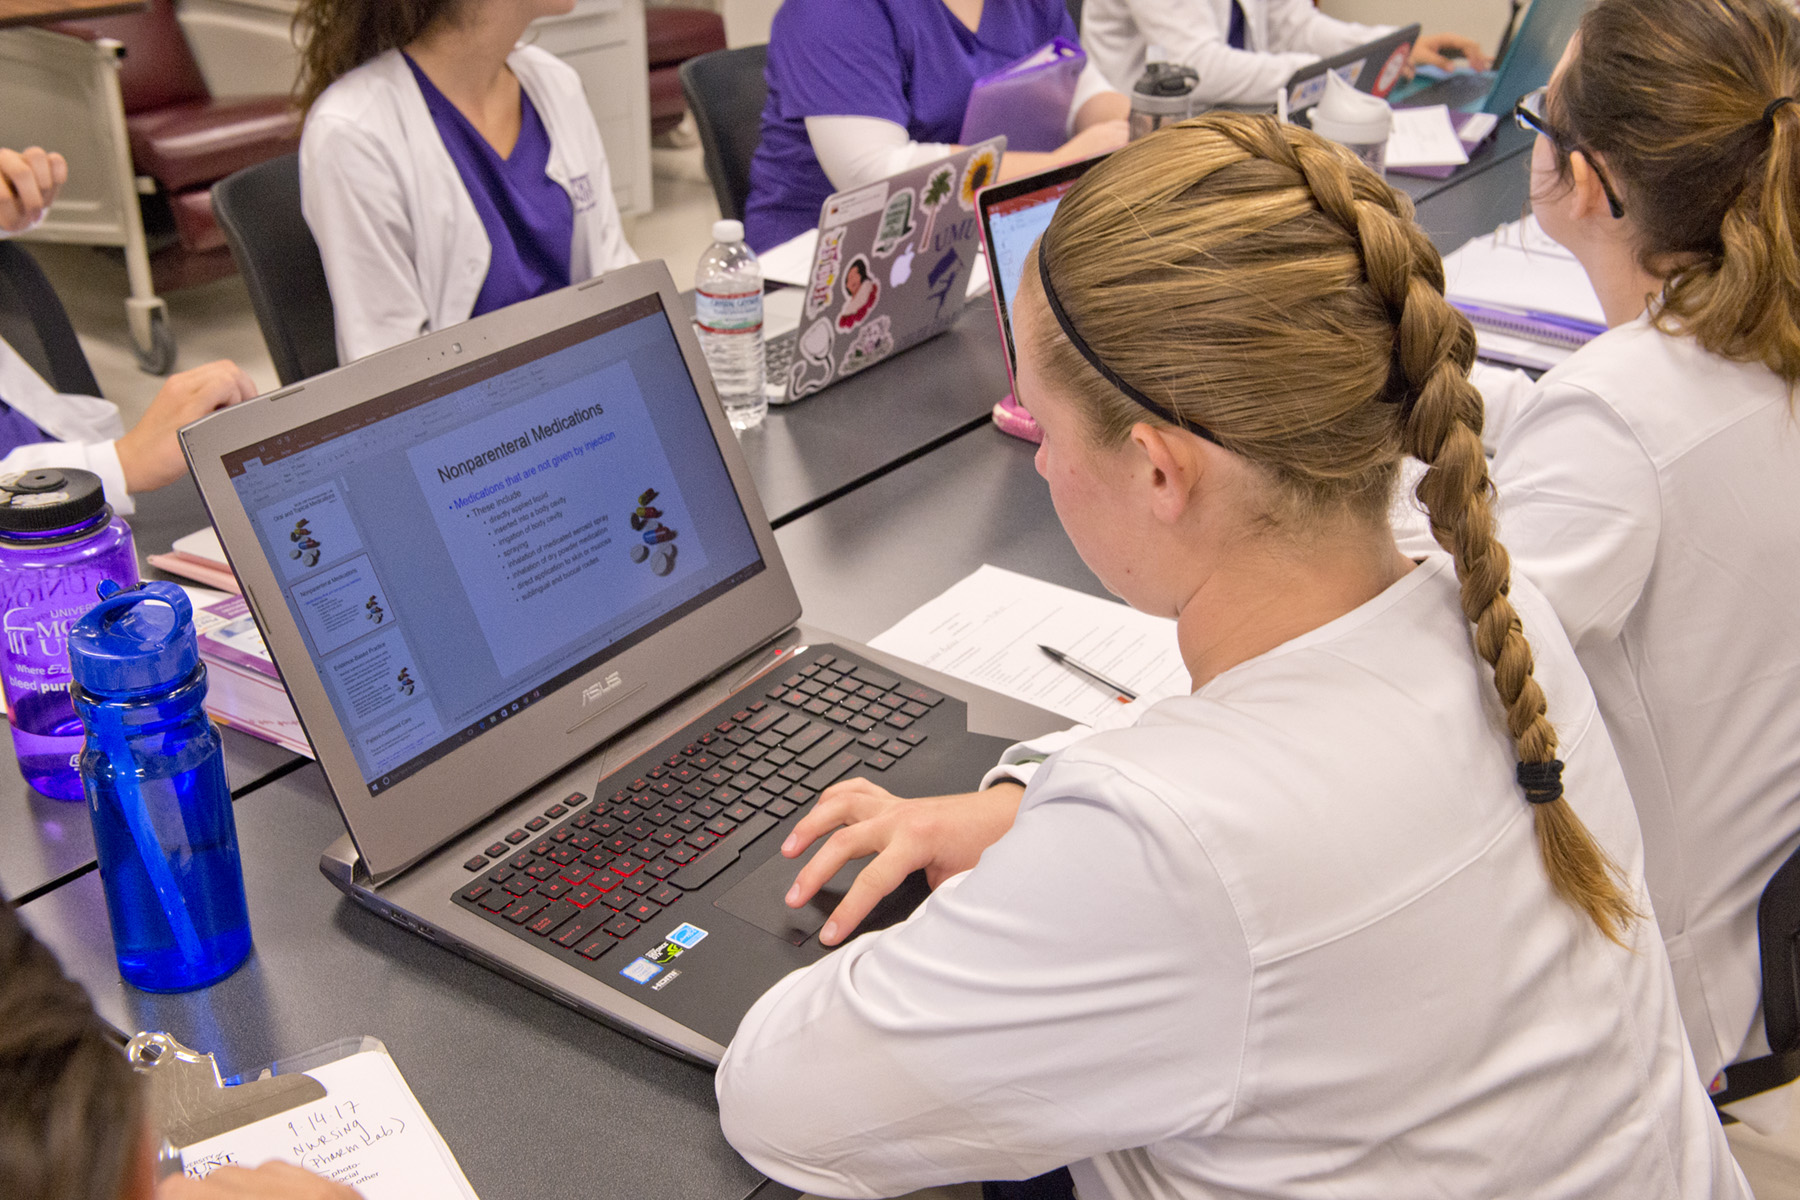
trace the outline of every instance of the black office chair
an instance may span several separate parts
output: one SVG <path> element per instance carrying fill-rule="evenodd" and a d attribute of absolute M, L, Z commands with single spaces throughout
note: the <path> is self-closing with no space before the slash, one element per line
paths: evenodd
<path fill-rule="evenodd" d="M 1078 31 L 1080 28 L 1082 12 L 1083 0 L 1066 0 L 1066 6 Z"/>
<path fill-rule="evenodd" d="M 705 167 L 723 217 L 742 220 L 749 193 L 751 160 L 760 142 L 761 116 L 767 95 L 765 76 L 767 45 L 758 45 L 703 54 L 680 64 L 680 83 L 696 122 L 704 156 Z"/>
<path fill-rule="evenodd" d="M 99 387 L 62 304 L 36 262 L 21 245 L 0 240 L 0 336 L 58 392 L 99 397 Z"/>
<path fill-rule="evenodd" d="M 338 367 L 333 307 L 319 251 L 301 212 L 298 155 L 290 153 L 239 171 L 212 187 L 212 205 L 234 260 L 249 290 L 253 311 L 281 383 L 285 386 Z"/>
<path fill-rule="evenodd" d="M 1759 904 L 1758 923 L 1763 983 L 1763 1019 L 1771 1053 L 1727 1067 L 1725 1073 L 1726 1089 L 1712 1097 L 1719 1108 L 1787 1084 L 1800 1077 L 1800 850 L 1796 850 L 1766 885 Z M 1721 1114 L 1730 1123 L 1730 1114 Z"/>

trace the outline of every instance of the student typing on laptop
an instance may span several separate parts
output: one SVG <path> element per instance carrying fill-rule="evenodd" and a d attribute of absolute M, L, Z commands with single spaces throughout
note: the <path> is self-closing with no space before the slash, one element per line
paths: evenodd
<path fill-rule="evenodd" d="M 181 427 L 222 407 L 251 398 L 258 391 L 247 375 L 232 362 L 220 361 L 175 374 L 166 381 L 137 425 L 125 432 L 116 407 L 102 398 L 58 393 L 11 345 L 0 342 L 0 474 L 51 468 L 78 468 L 100 477 L 109 503 L 124 515 L 133 512 L 131 494 L 157 489 L 187 475 L 187 469 L 176 434 Z M 67 164 L 60 154 L 33 147 L 18 151 L 0 147 L 0 238 L 24 232 L 41 221 L 67 177 Z"/>
<path fill-rule="evenodd" d="M 1028 55 L 1058 35 L 1073 42 L 1078 34 L 1062 0 L 787 0 L 775 15 L 768 50 L 768 98 L 762 115 L 762 138 L 753 160 L 745 221 L 750 243 L 760 252 L 815 227 L 822 202 L 833 192 L 873 182 L 948 154 L 959 137 L 973 82 Z M 1053 153 L 1007 153 L 1000 168 L 1002 179 L 1103 152 L 1125 142 L 1129 102 L 1089 66 L 1078 85 L 1068 113 L 1069 141 Z"/>
<path fill-rule="evenodd" d="M 1280 89 L 1299 67 L 1380 37 L 1389 29 L 1340 21 L 1318 12 L 1311 0 L 1087 0 L 1082 9 L 1082 43 L 1111 85 L 1129 92 L 1143 71 L 1149 46 L 1159 46 L 1166 60 L 1193 67 L 1199 74 L 1198 96 L 1206 102 L 1247 105 L 1273 104 Z M 1485 69 L 1489 60 L 1475 40 L 1450 32 L 1423 35 L 1413 50 L 1413 63 L 1448 67 L 1450 56 L 1458 57 L 1477 69 Z"/>
<path fill-rule="evenodd" d="M 1096 575 L 1140 609 L 1175 616 L 1195 694 L 1151 705 L 1131 726 L 1017 745 L 999 770 L 1025 781 L 957 807 L 915 807 L 859 782 L 829 792 L 786 849 L 843 825 L 800 878 L 798 901 L 842 860 L 883 849 L 835 919 L 841 938 L 870 892 L 917 865 L 950 876 L 906 924 L 868 935 L 773 987 L 742 1021 L 716 1078 L 725 1133 L 752 1164 L 790 1185 L 841 1197 L 888 1195 L 949 1180 L 1028 1177 L 1068 1163 L 1083 1197 L 1463 1195 L 1741 1197 L 1749 1195 L 1687 1054 L 1627 787 L 1572 649 L 1543 596 L 1509 569 L 1492 526 L 1470 326 L 1444 302 L 1438 254 L 1380 179 L 1311 133 L 1258 117 L 1222 114 L 1151 135 L 1090 171 L 1063 200 L 1038 247 L 1019 309 L 1019 396 L 1046 432 L 1037 460 L 1066 530 Z M 1386 514 L 1403 455 L 1431 465 L 1419 489 L 1444 545 L 1415 561 L 1398 551 Z"/>

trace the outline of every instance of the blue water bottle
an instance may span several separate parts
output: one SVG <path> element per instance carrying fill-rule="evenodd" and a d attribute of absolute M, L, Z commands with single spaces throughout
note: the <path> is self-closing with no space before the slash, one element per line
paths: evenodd
<path fill-rule="evenodd" d="M 239 852 L 219 736 L 201 705 L 207 689 L 188 598 L 178 586 L 157 581 L 125 590 L 110 582 L 99 585 L 100 600 L 68 633 L 73 701 L 87 734 L 78 764 L 92 820 L 99 864 L 121 976 L 147 992 L 185 991 L 207 985 L 231 973 L 249 954 L 251 940 Z"/>

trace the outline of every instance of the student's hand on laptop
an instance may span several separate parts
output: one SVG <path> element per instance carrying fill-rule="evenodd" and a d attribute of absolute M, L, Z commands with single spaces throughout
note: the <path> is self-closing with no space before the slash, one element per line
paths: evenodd
<path fill-rule="evenodd" d="M 68 175 L 67 163 L 62 155 L 46 151 L 39 147 L 29 147 L 22 152 L 0 147 L 0 231 L 10 234 L 22 232 L 36 223 L 50 206 Z"/>
<path fill-rule="evenodd" d="M 785 901 L 793 909 L 805 904 L 848 862 L 873 854 L 819 933 L 822 944 L 834 946 L 850 936 L 875 906 L 914 870 L 924 869 L 931 887 L 976 865 L 984 850 L 1011 828 L 1024 789 L 1016 783 L 1002 783 L 978 793 L 911 799 L 898 798 L 866 779 L 856 778 L 830 786 L 784 842 L 780 851 L 790 859 L 801 854 L 818 838 L 830 832 L 830 838 L 801 870 Z"/>
<path fill-rule="evenodd" d="M 290 1164 L 271 1161 L 253 1170 L 230 1166 L 220 1168 L 201 1180 L 193 1180 L 181 1175 L 173 1176 L 159 1184 L 155 1194 L 156 1200 L 362 1200 L 361 1193 Z"/>
<path fill-rule="evenodd" d="M 256 396 L 258 390 L 248 375 L 231 361 L 222 360 L 169 376 L 139 423 L 115 443 L 127 490 L 133 494 L 157 489 L 187 474 L 187 466 L 176 435 L 179 429 L 213 412 Z"/>
<path fill-rule="evenodd" d="M 1476 40 L 1454 33 L 1423 34 L 1414 45 L 1411 58 L 1413 66 L 1429 65 L 1448 70 L 1455 68 L 1455 58 L 1463 61 L 1474 71 L 1488 70 L 1492 62 Z"/>

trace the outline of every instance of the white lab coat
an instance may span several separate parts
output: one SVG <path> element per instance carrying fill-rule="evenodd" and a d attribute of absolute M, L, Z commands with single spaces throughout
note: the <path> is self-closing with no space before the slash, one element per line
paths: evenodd
<path fill-rule="evenodd" d="M 43 468 L 75 468 L 89 471 L 101 478 L 106 498 L 118 514 L 129 515 L 135 506 L 127 491 L 114 443 L 125 432 L 118 409 L 108 401 L 90 396 L 58 393 L 9 344 L 0 339 L 0 398 L 56 440 L 17 447 L 0 460 L 0 475 Z"/>
<path fill-rule="evenodd" d="M 886 1196 L 953 1180 L 1026 1177 L 1070 1162 L 1083 1200 L 1529 1196 L 1736 1200 L 1750 1195 L 1691 1065 L 1661 938 L 1646 917 L 1616 946 L 1550 890 L 1489 670 L 1476 659 L 1449 558 L 1438 552 L 1368 604 L 1143 712 L 1134 727 L 1013 748 L 1008 758 L 1027 759 L 1062 746 L 1032 777 L 1014 825 L 970 871 L 942 884 L 905 924 L 867 936 L 777 983 L 744 1017 L 715 1077 L 725 1135 L 753 1165 L 788 1185 L 829 1196 Z M 1523 581 L 1514 590 L 1561 739 L 1570 799 L 1644 907 L 1642 851 L 1629 795 L 1588 686 L 1548 603 Z"/>
<path fill-rule="evenodd" d="M 1128 95 L 1143 71 L 1149 45 L 1161 47 L 1164 60 L 1192 66 L 1199 74 L 1198 97 L 1208 103 L 1273 104 L 1282 85 L 1300 67 L 1389 33 L 1393 27 L 1361 25 L 1324 16 L 1307 0 L 1241 0 L 1245 16 L 1245 50 L 1235 50 L 1226 44 L 1233 0 L 1087 0 L 1082 9 L 1081 40 L 1084 49 L 1112 86 Z"/>
<path fill-rule="evenodd" d="M 333 302 L 339 355 L 343 363 L 469 319 L 487 273 L 492 249 L 484 227 L 403 55 L 394 49 L 350 71 L 327 88 L 308 113 L 299 151 L 303 212 L 321 253 Z M 575 213 L 570 279 L 578 282 L 638 260 L 624 238 L 601 137 L 576 71 L 546 51 L 522 44 L 506 60 L 544 122 L 552 146 L 546 174 L 568 191 Z"/>
<path fill-rule="evenodd" d="M 1702 1080 L 1735 1061 L 1765 1053 L 1756 911 L 1762 888 L 1800 842 L 1800 533 L 1800 429 L 1783 381 L 1761 364 L 1734 363 L 1708 353 L 1691 338 L 1668 336 L 1642 318 L 1603 334 L 1532 385 L 1522 373 L 1484 369 L 1475 377 L 1486 398 L 1501 534 L 1516 569 L 1531 578 L 1555 607 L 1593 686 L 1628 780 L 1642 825 L 1650 890 L 1674 969 L 1682 1011 Z M 1760 1113 L 1748 1102 L 1732 1111 L 1758 1127 L 1777 1124 L 1791 1106 L 1784 1092 Z M 1414 509 L 1412 546 L 1430 541 Z"/>

